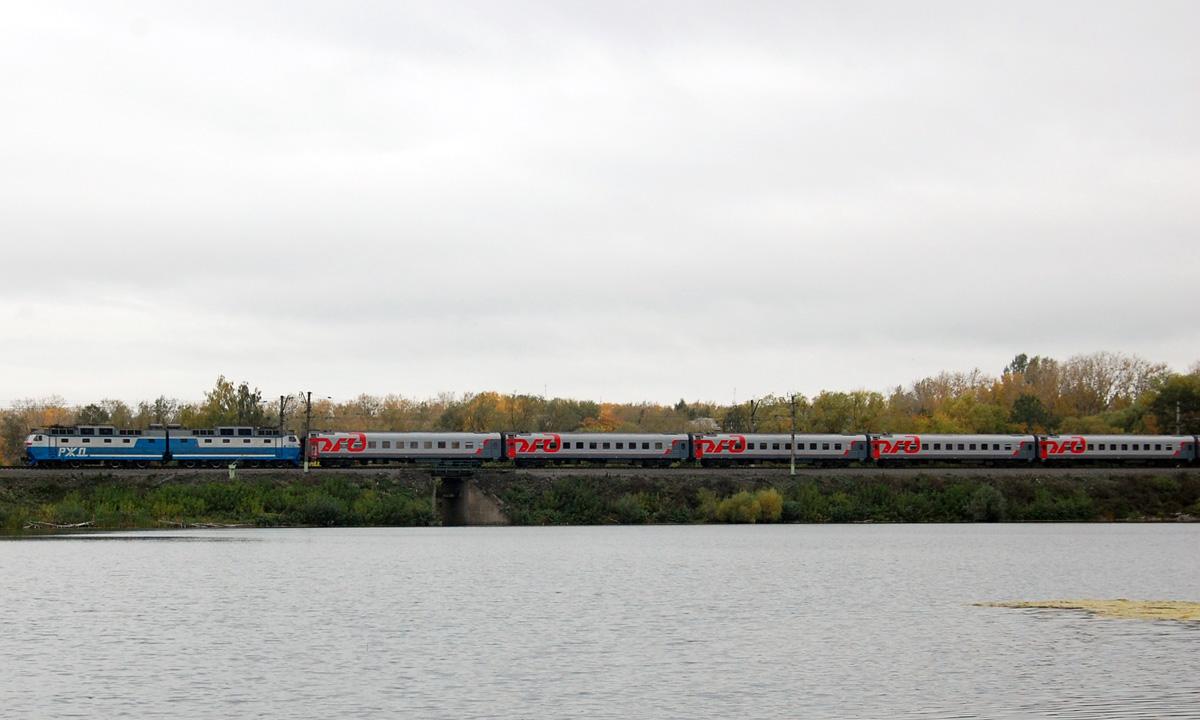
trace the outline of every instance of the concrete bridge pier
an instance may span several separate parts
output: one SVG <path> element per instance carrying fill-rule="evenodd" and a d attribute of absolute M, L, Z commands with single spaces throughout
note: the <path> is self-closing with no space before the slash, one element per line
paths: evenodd
<path fill-rule="evenodd" d="M 436 471 L 433 476 L 435 509 L 443 526 L 494 526 L 511 524 L 498 502 L 490 496 L 482 492 L 469 476 L 450 472 L 439 475 Z"/>

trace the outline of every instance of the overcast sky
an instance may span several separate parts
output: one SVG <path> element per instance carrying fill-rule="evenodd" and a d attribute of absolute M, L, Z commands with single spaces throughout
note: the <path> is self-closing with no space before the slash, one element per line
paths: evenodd
<path fill-rule="evenodd" d="M 201 397 L 219 374 L 257 384 L 268 396 L 305 389 L 342 399 L 362 392 L 416 396 L 491 389 L 610 400 L 740 399 L 771 392 L 891 387 L 943 369 L 998 371 L 1018 351 L 1060 357 L 1103 349 L 1135 353 L 1184 369 L 1200 356 L 1200 3 L 617 2 L 42 2 L 8 4 L 0 30 L 0 403 L 55 393 L 80 404 L 102 398 Z"/>

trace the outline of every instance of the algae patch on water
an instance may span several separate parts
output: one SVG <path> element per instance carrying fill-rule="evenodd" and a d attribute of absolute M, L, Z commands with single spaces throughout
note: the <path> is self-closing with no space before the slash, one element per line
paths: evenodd
<path fill-rule="evenodd" d="M 1084 600 L 1019 601 L 1005 602 L 983 602 L 974 604 L 983 607 L 994 607 L 1024 609 L 1044 609 L 1085 611 L 1104 618 L 1191 621 L 1200 622 L 1200 603 L 1187 601 L 1141 600 L 1116 599 L 1112 600 Z"/>

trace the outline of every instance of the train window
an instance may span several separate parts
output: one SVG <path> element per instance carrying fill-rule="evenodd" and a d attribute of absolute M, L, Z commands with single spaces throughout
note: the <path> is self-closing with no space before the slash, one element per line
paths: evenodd
<path fill-rule="evenodd" d="M 79 434 L 85 436 L 89 436 L 95 434 L 94 428 L 79 428 Z"/>
<path fill-rule="evenodd" d="M 467 449 L 474 449 L 475 445 L 474 442 L 469 442 L 469 441 L 464 443 L 464 448 Z"/>
<path fill-rule="evenodd" d="M 391 445 L 391 441 L 381 441 L 381 447 L 385 449 L 390 449 Z"/>
<path fill-rule="evenodd" d="M 595 442 L 589 442 L 589 449 L 597 449 L 597 443 Z"/>
<path fill-rule="evenodd" d="M 114 435 L 113 428 L 99 428 L 98 434 L 102 436 L 109 436 Z"/>
<path fill-rule="evenodd" d="M 1155 446 L 1155 450 L 1157 451 L 1161 451 L 1162 449 L 1162 444 L 1160 443 L 1156 443 Z"/>
<path fill-rule="evenodd" d="M 263 442 L 263 444 L 268 445 L 270 445 L 272 441 L 269 439 L 264 439 Z"/>
<path fill-rule="evenodd" d="M 974 443 L 970 443 L 968 449 L 972 451 L 976 450 L 976 444 Z"/>
<path fill-rule="evenodd" d="M 452 441 L 451 444 L 451 449 L 460 449 L 460 445 L 461 445 L 459 441 Z"/>
<path fill-rule="evenodd" d="M 409 449 L 418 449 L 419 445 L 418 441 L 410 441 L 409 444 Z"/>
<path fill-rule="evenodd" d="M 130 442 L 131 442 L 129 438 L 125 438 L 122 440 L 123 444 L 130 444 Z"/>
<path fill-rule="evenodd" d="M 923 451 L 928 451 L 930 448 L 928 444 L 923 443 L 920 449 Z"/>
<path fill-rule="evenodd" d="M 648 442 L 643 442 L 642 445 L 642 449 L 646 450 L 650 449 L 650 443 Z"/>
<path fill-rule="evenodd" d="M 822 450 L 829 450 L 830 446 L 829 443 L 822 443 Z"/>
<path fill-rule="evenodd" d="M 965 447 L 963 443 L 958 443 L 957 448 L 960 451 L 965 449 Z"/>
<path fill-rule="evenodd" d="M 253 435 L 253 428 L 238 428 L 237 431 L 238 436 L 248 436 Z"/>
<path fill-rule="evenodd" d="M 103 440 L 105 441 L 104 442 L 108 444 L 111 444 L 112 440 L 108 438 L 107 438 Z"/>
<path fill-rule="evenodd" d="M 655 449 L 659 450 L 663 449 L 663 443 L 661 442 L 656 442 L 654 443 Z"/>
<path fill-rule="evenodd" d="M 205 438 L 203 442 L 205 443 L 203 444 L 211 444 L 213 440 Z"/>
<path fill-rule="evenodd" d="M 423 449 L 432 449 L 433 446 L 432 441 L 427 440 L 423 442 Z"/>
<path fill-rule="evenodd" d="M 817 450 L 818 447 L 816 442 L 809 444 L 809 449 L 812 450 Z"/>
<path fill-rule="evenodd" d="M 446 441 L 438 441 L 436 446 L 440 449 L 445 449 L 446 447 Z"/>
<path fill-rule="evenodd" d="M 584 442 L 582 441 L 576 441 L 575 444 L 575 448 L 580 450 L 584 449 Z"/>
<path fill-rule="evenodd" d="M 1012 445 L 1010 444 L 1005 444 L 1004 446 L 1004 450 L 1007 451 L 1011 451 L 1012 449 Z"/>
<path fill-rule="evenodd" d="M 617 450 L 618 449 L 624 449 L 624 443 L 622 442 L 616 442 L 615 446 Z"/>
<path fill-rule="evenodd" d="M 602 449 L 610 449 L 611 444 L 609 443 L 611 442 L 603 442 L 602 445 Z"/>
<path fill-rule="evenodd" d="M 834 448 L 836 450 L 842 450 L 842 443 L 835 443 Z"/>
<path fill-rule="evenodd" d="M 1167 451 L 1171 451 L 1173 448 L 1173 446 L 1169 444 L 1168 444 L 1163 448 Z"/>
<path fill-rule="evenodd" d="M 1126 444 L 1122 444 L 1121 447 L 1122 450 L 1128 450 L 1128 445 Z"/>
<path fill-rule="evenodd" d="M 90 443 L 90 439 L 88 438 L 83 438 L 81 442 L 84 443 Z"/>
<path fill-rule="evenodd" d="M 243 440 L 244 445 L 245 444 L 249 444 L 251 443 L 251 439 L 247 438 Z"/>
<path fill-rule="evenodd" d="M 936 451 L 940 451 L 941 449 L 941 443 L 934 443 L 932 448 Z"/>
<path fill-rule="evenodd" d="M 222 438 L 222 443 L 225 444 L 229 444 L 230 442 L 231 441 L 227 438 L 223 439 Z"/>
<path fill-rule="evenodd" d="M 772 443 L 772 449 L 775 450 L 779 450 L 780 448 L 780 444 L 778 443 Z"/>
<path fill-rule="evenodd" d="M 233 435 L 233 428 L 219 428 L 219 434 L 223 436 L 228 436 Z"/>

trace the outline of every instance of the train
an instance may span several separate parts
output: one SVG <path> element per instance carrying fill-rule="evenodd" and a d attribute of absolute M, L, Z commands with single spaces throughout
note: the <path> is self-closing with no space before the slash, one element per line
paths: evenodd
<path fill-rule="evenodd" d="M 494 432 L 439 432 L 315 431 L 302 440 L 296 433 L 280 429 L 233 426 L 192 430 L 168 424 L 133 430 L 104 425 L 53 426 L 31 431 L 25 442 L 27 464 L 34 467 L 145 467 L 175 464 L 187 467 L 210 467 L 234 464 L 249 467 L 299 467 L 305 460 L 328 467 L 388 464 L 479 466 L 485 463 L 507 463 L 520 467 L 583 464 L 591 465 L 680 466 L 723 467 L 788 463 L 824 467 L 859 465 L 892 467 L 939 463 L 988 466 L 1097 464 L 1182 466 L 1200 464 L 1200 437 L 1192 435 L 872 434 L 674 433 Z"/>

